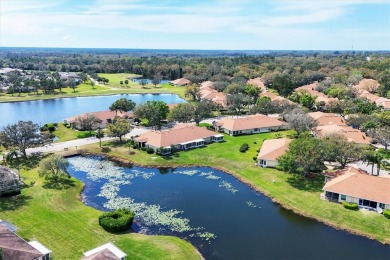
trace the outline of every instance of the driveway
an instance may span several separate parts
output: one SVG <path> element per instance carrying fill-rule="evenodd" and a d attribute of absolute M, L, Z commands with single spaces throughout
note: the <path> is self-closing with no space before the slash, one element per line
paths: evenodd
<path fill-rule="evenodd" d="M 27 149 L 26 151 L 28 155 L 34 153 L 44 153 L 49 152 L 64 151 L 65 149 L 70 150 L 76 150 L 81 147 L 85 145 L 99 142 L 99 139 L 95 137 L 91 137 L 87 138 L 79 139 L 63 142 L 61 142 L 49 144 L 41 147 L 36 147 Z M 151 130 L 142 127 L 138 127 L 136 128 L 135 128 L 129 133 L 125 135 L 125 138 L 129 139 L 130 137 L 138 135 Z M 117 138 L 111 137 L 105 137 L 101 139 L 103 140 L 101 141 L 107 141 L 116 139 Z"/>

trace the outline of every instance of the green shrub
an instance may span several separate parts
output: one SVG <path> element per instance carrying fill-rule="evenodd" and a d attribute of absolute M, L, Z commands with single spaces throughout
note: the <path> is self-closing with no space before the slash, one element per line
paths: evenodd
<path fill-rule="evenodd" d="M 149 154 L 153 154 L 154 152 L 153 148 L 149 147 L 146 149 L 146 152 Z"/>
<path fill-rule="evenodd" d="M 342 201 L 342 206 L 343 204 L 344 208 L 352 210 L 358 210 L 358 204 L 356 203 L 349 203 L 344 201 L 343 203 Z"/>
<path fill-rule="evenodd" d="M 56 130 L 56 126 L 55 128 L 54 124 L 47 124 L 47 126 L 46 126 L 49 132 L 54 132 Z"/>
<path fill-rule="evenodd" d="M 249 149 L 249 145 L 246 143 L 244 143 L 244 145 L 243 143 L 239 149 L 240 152 L 245 152 Z"/>
<path fill-rule="evenodd" d="M 253 156 L 253 158 L 251 158 L 255 161 L 257 161 L 257 156 Z"/>
<path fill-rule="evenodd" d="M 107 153 L 111 151 L 111 148 L 106 146 L 103 146 L 101 149 L 102 152 Z"/>
<path fill-rule="evenodd" d="M 94 137 L 96 134 L 96 132 L 95 131 L 90 132 L 92 133 L 86 132 L 82 132 L 77 135 L 77 138 L 83 139 L 82 138 Z"/>
<path fill-rule="evenodd" d="M 54 123 L 52 124 L 56 127 L 58 127 L 58 123 Z"/>
<path fill-rule="evenodd" d="M 48 130 L 47 126 L 43 125 L 45 126 L 40 127 L 40 131 L 43 132 L 48 131 Z"/>
<path fill-rule="evenodd" d="M 104 213 L 100 216 L 99 217 L 99 225 L 104 229 L 109 232 L 114 232 L 112 233 L 121 232 L 128 230 L 133 222 L 134 214 L 132 211 L 125 209 L 117 209 L 117 210 L 110 212 Z"/>
<path fill-rule="evenodd" d="M 383 215 L 387 218 L 390 219 L 390 210 L 384 209 L 383 211 Z"/>

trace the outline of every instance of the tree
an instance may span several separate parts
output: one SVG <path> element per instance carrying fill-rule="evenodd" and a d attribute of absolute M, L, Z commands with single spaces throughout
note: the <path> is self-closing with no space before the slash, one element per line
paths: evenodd
<path fill-rule="evenodd" d="M 293 92 L 295 86 L 293 82 L 291 80 L 289 76 L 290 75 L 282 74 L 280 75 L 276 75 L 272 80 L 270 83 L 266 84 L 267 87 L 270 88 L 274 89 L 282 96 L 286 97 Z"/>
<path fill-rule="evenodd" d="M 85 115 L 76 117 L 75 122 L 77 124 L 78 128 L 82 130 L 89 131 L 90 134 L 92 134 L 92 129 L 98 124 L 102 123 L 102 121 L 94 115 L 92 114 L 87 114 Z"/>
<path fill-rule="evenodd" d="M 290 144 L 286 153 L 277 159 L 278 161 L 278 169 L 283 170 L 287 172 L 296 173 L 307 174 L 313 171 L 317 172 L 322 170 L 324 166 L 325 150 L 323 144 L 319 139 L 308 136 L 302 136 L 302 137 L 292 140 Z"/>
<path fill-rule="evenodd" d="M 245 93 L 250 99 L 252 104 L 254 104 L 257 100 L 259 96 L 260 92 L 261 94 L 261 89 L 259 87 L 252 85 L 248 84 L 250 85 L 246 85 Z"/>
<path fill-rule="evenodd" d="M 69 86 L 72 88 L 74 93 L 75 93 L 75 89 L 77 88 L 77 85 L 74 79 L 72 78 L 71 77 L 68 81 Z"/>
<path fill-rule="evenodd" d="M 193 101 L 197 101 L 200 100 L 200 91 L 198 85 L 194 84 L 190 84 L 192 85 L 186 86 L 185 92 L 185 96 L 187 97 L 191 97 Z"/>
<path fill-rule="evenodd" d="M 240 94 L 231 94 L 227 95 L 227 105 L 232 112 L 236 112 L 238 115 L 244 107 L 244 106 L 248 104 L 248 99 L 244 94 L 238 93 Z"/>
<path fill-rule="evenodd" d="M 121 118 L 116 118 L 116 119 L 114 122 L 114 123 L 108 125 L 107 128 L 107 132 L 108 136 L 113 137 L 118 137 L 121 143 L 122 141 L 122 137 L 131 131 L 131 127 L 129 122 L 125 119 Z"/>
<path fill-rule="evenodd" d="M 99 128 L 96 132 L 96 136 L 95 134 L 96 138 L 97 138 L 99 139 L 100 147 L 102 147 L 102 143 L 101 141 L 103 137 L 104 139 L 105 134 L 104 136 L 104 132 L 103 130 Z"/>
<path fill-rule="evenodd" d="M 303 131 L 308 131 L 317 126 L 317 122 L 311 117 L 307 114 L 301 109 L 300 108 L 296 108 L 290 112 L 285 115 L 285 120 L 289 123 L 290 127 L 296 131 L 299 136 Z"/>
<path fill-rule="evenodd" d="M 383 127 L 375 128 L 372 134 L 373 138 L 379 143 L 383 145 L 385 150 L 387 150 L 388 146 L 390 146 L 390 126 L 385 126 Z"/>
<path fill-rule="evenodd" d="M 379 175 L 382 163 L 382 161 L 385 157 L 383 153 L 376 151 L 374 151 L 370 150 L 365 153 L 363 161 L 367 162 L 367 165 L 371 164 L 372 166 L 371 174 L 373 175 L 374 173 L 374 167 L 376 164 L 377 168 L 377 175 Z"/>
<path fill-rule="evenodd" d="M 149 125 L 153 126 L 155 129 L 160 128 L 161 124 L 161 120 L 166 119 L 169 112 L 169 108 L 165 102 L 161 101 L 147 101 L 147 102 L 136 107 L 134 111 L 134 114 L 139 118 L 148 120 Z"/>
<path fill-rule="evenodd" d="M 127 88 L 129 83 L 128 79 L 127 78 L 124 82 L 126 86 Z"/>
<path fill-rule="evenodd" d="M 8 125 L 2 129 L 4 130 L 0 132 L 0 142 L 6 147 L 17 147 L 23 154 L 26 159 L 27 156 L 26 149 L 34 146 L 37 144 L 41 143 L 42 139 L 39 132 L 39 128 L 38 124 L 36 124 L 30 121 L 19 121 L 19 123 Z"/>
<path fill-rule="evenodd" d="M 213 101 L 209 100 L 201 100 L 201 101 L 195 104 L 194 109 L 195 107 L 194 114 L 194 118 L 193 118 L 196 124 L 199 125 L 200 122 L 205 119 L 208 118 L 212 117 L 212 111 L 216 109 L 217 106 Z"/>
<path fill-rule="evenodd" d="M 140 79 L 139 83 L 142 87 L 142 88 L 146 87 L 144 86 L 147 85 L 148 81 L 146 79 L 142 78 L 143 79 Z"/>
<path fill-rule="evenodd" d="M 348 163 L 356 161 L 362 158 L 362 150 L 356 143 L 350 142 L 345 137 L 338 134 L 331 134 L 322 138 L 322 142 L 324 143 L 325 151 L 325 159 L 328 161 L 334 161 L 340 163 L 341 168 L 345 168 Z"/>
<path fill-rule="evenodd" d="M 69 164 L 68 160 L 64 158 L 57 155 L 50 155 L 50 156 L 43 159 L 39 164 L 39 174 L 40 176 L 44 176 L 48 179 L 50 179 L 54 182 L 58 182 L 62 177 L 65 177 L 70 178 L 70 176 L 68 172 L 67 173 L 67 168 Z"/>
<path fill-rule="evenodd" d="M 110 111 L 115 111 L 117 116 L 118 111 L 122 112 L 127 112 L 131 110 L 136 106 L 135 102 L 129 99 L 123 98 L 117 100 L 109 107 Z"/>
<path fill-rule="evenodd" d="M 90 83 L 92 87 L 94 90 L 95 88 L 95 81 L 93 80 L 92 79 Z"/>
<path fill-rule="evenodd" d="M 120 81 L 120 85 L 122 86 L 123 85 L 123 81 Z"/>
<path fill-rule="evenodd" d="M 162 79 L 162 77 L 160 73 L 156 73 L 158 74 L 155 74 L 152 80 L 152 84 L 156 87 L 159 83 L 160 85 L 160 83 Z"/>
<path fill-rule="evenodd" d="M 178 104 L 177 106 L 170 110 L 168 117 L 168 120 L 172 122 L 189 122 L 193 119 L 195 110 L 195 105 L 188 103 L 184 103 L 182 104 Z"/>
<path fill-rule="evenodd" d="M 88 80 L 88 76 L 85 72 L 81 72 L 79 75 L 80 78 L 83 83 L 84 83 Z"/>

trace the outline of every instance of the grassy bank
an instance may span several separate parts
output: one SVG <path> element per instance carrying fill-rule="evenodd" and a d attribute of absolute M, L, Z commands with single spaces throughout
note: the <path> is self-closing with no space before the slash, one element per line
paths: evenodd
<path fill-rule="evenodd" d="M 171 86 L 168 84 L 161 84 L 156 86 L 149 84 L 144 87 L 130 80 L 128 87 L 119 85 L 119 81 L 124 77 L 131 75 L 136 75 L 134 74 L 98 74 L 100 75 L 113 80 L 106 85 L 100 85 L 96 84 L 93 88 L 89 82 L 78 85 L 76 89 L 74 90 L 68 87 L 61 90 L 61 92 L 57 91 L 52 94 L 45 94 L 39 91 L 38 95 L 35 93 L 23 93 L 19 96 L 17 93 L 13 95 L 9 94 L 0 93 L 0 102 L 12 102 L 36 100 L 46 99 L 65 98 L 69 97 L 92 96 L 124 94 L 130 94 L 167 93 L 176 94 L 183 98 L 184 98 L 185 87 L 179 87 Z"/>
<path fill-rule="evenodd" d="M 54 259 L 80 259 L 82 253 L 107 242 L 112 241 L 128 254 L 128 259 L 201 259 L 196 249 L 189 243 L 176 237 L 160 236 L 151 236 L 129 233 L 116 235 L 105 232 L 98 224 L 98 217 L 101 212 L 85 205 L 80 201 L 79 195 L 83 187 L 80 181 L 73 179 L 68 181 L 66 188 L 61 190 L 53 189 L 42 178 L 38 176 L 37 169 L 27 171 L 23 170 L 22 175 L 26 183 L 35 182 L 33 186 L 24 189 L 21 195 L 10 198 L 0 198 L 0 219 L 7 220 L 16 225 L 19 229 L 17 233 L 22 237 L 28 240 L 36 239 L 52 250 Z"/>
<path fill-rule="evenodd" d="M 128 149 L 115 142 L 111 142 L 104 144 L 112 149 L 109 155 L 126 159 L 142 165 L 156 165 L 167 166 L 190 165 L 202 165 L 214 167 L 230 172 L 238 178 L 247 183 L 256 189 L 263 192 L 285 207 L 298 213 L 315 219 L 341 229 L 346 229 L 352 232 L 364 235 L 385 243 L 390 243 L 390 221 L 381 215 L 374 212 L 358 211 L 352 211 L 344 209 L 342 205 L 320 200 L 320 195 L 324 182 L 323 177 L 311 180 L 304 179 L 297 176 L 283 173 L 274 169 L 256 167 L 253 159 L 264 140 L 273 138 L 275 133 L 262 134 L 234 137 L 225 136 L 226 142 L 218 144 L 211 144 L 205 148 L 196 149 L 185 152 L 180 152 L 178 156 L 174 156 L 166 158 L 154 155 L 150 155 L 143 151 L 135 150 L 135 154 L 129 156 Z M 99 153 L 100 149 L 97 144 L 86 146 L 87 151 L 95 153 Z M 244 143 L 249 143 L 250 149 L 245 153 L 239 152 L 239 147 Z"/>

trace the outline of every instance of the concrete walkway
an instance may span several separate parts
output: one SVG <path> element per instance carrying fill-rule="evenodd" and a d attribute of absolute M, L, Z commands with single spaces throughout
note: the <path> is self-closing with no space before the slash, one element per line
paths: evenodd
<path fill-rule="evenodd" d="M 99 142 L 99 139 L 95 137 L 91 137 L 87 138 L 79 139 L 63 142 L 54 143 L 40 147 L 36 147 L 27 149 L 26 151 L 28 155 L 35 153 L 39 153 L 54 152 L 68 150 L 76 150 L 85 145 Z M 151 130 L 141 127 L 136 127 L 138 128 L 134 128 L 131 132 L 124 136 L 128 139 L 134 136 L 138 135 Z M 103 141 L 114 140 L 117 138 L 111 137 L 105 137 L 101 140 Z"/>

